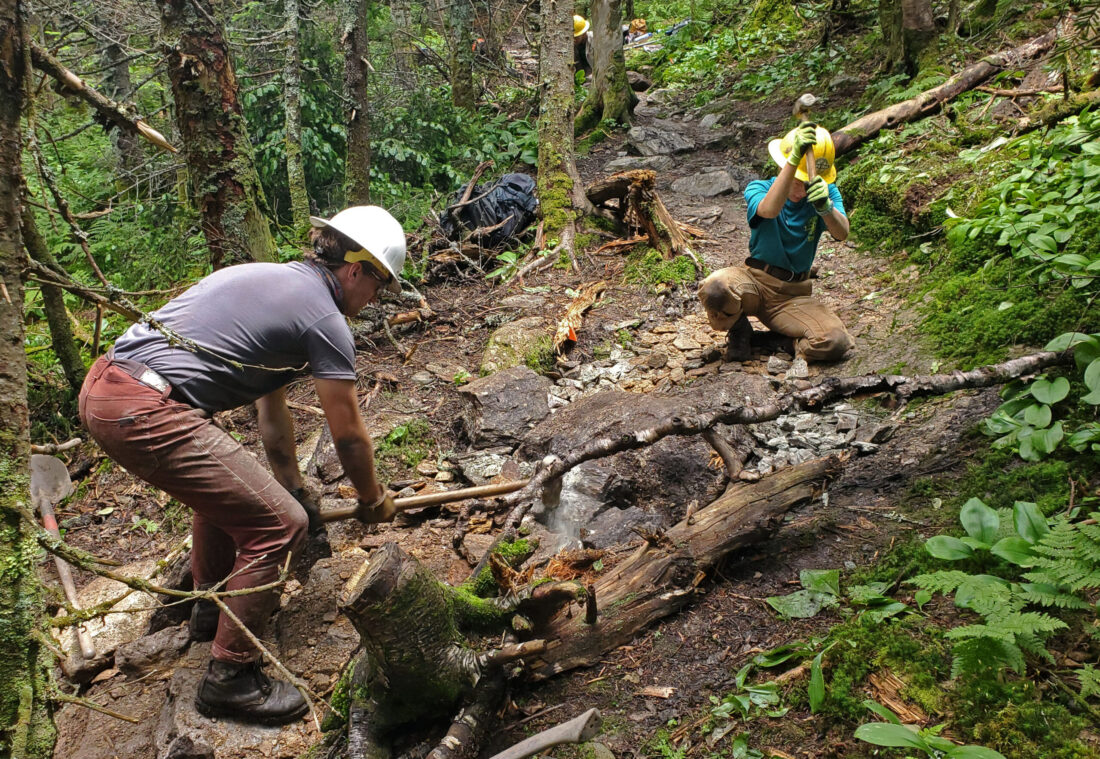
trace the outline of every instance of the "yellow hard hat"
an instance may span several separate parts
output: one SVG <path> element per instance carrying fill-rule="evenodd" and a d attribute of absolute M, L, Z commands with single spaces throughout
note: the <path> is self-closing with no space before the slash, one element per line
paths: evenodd
<path fill-rule="evenodd" d="M 818 124 L 816 128 L 816 141 L 812 148 L 816 164 L 824 158 L 827 167 L 816 172 L 825 181 L 830 184 L 834 183 L 837 175 L 835 164 L 835 147 L 829 131 Z M 796 128 L 787 133 L 783 138 L 771 140 L 768 145 L 768 150 L 774 162 L 781 167 L 787 164 Z M 802 181 L 809 181 L 806 172 L 806 155 L 804 155 L 795 173 L 796 178 Z"/>
<path fill-rule="evenodd" d="M 589 22 L 583 17 L 579 15 L 573 15 L 574 33 L 574 37 L 578 37 L 584 34 L 589 30 L 590 26 Z"/>

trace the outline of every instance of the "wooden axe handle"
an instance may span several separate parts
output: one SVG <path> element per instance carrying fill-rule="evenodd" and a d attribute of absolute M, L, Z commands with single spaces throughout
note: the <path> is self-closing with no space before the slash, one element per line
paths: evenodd
<path fill-rule="evenodd" d="M 54 559 L 56 568 L 66 599 L 74 610 L 80 610 L 76 589 L 69 565 L 60 557 L 55 555 Z M 60 539 L 59 529 L 54 510 L 48 498 L 39 498 L 38 506 L 44 528 L 54 537 Z M 82 657 L 87 661 L 93 661 L 96 657 L 96 650 L 93 640 L 83 625 L 77 625 L 76 630 L 77 638 Z"/>
<path fill-rule="evenodd" d="M 515 481 L 474 487 L 450 491 L 445 491 L 394 499 L 398 511 L 430 506 L 476 498 L 483 498 L 506 494 L 520 490 L 528 484 L 528 478 Z M 321 522 L 330 522 L 359 517 L 361 506 L 335 508 L 321 511 Z"/>

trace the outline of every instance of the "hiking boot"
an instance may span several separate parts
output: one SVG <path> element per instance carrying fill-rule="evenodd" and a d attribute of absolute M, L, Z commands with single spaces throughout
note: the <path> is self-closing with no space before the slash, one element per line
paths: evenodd
<path fill-rule="evenodd" d="M 263 671 L 260 662 L 241 664 L 211 660 L 207 671 L 199 685 L 195 701 L 196 710 L 205 717 L 225 717 L 247 722 L 268 725 L 281 725 L 295 721 L 306 713 L 308 706 L 302 695 L 291 685 L 284 681 L 271 679 Z"/>
<path fill-rule="evenodd" d="M 736 361 L 741 362 L 749 360 L 752 355 L 751 337 L 754 331 L 748 320 L 747 316 L 742 315 L 736 323 L 729 329 L 724 357 L 726 361 Z"/>
<path fill-rule="evenodd" d="M 200 599 L 193 604 L 190 620 L 189 629 L 191 640 L 197 642 L 206 642 L 214 639 L 217 629 L 220 611 L 218 607 L 212 600 Z"/>

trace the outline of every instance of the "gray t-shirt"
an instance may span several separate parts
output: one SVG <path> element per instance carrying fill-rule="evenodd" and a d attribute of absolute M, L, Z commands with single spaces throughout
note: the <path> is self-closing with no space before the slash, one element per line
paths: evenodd
<path fill-rule="evenodd" d="M 350 328 L 339 310 L 333 288 L 322 272 L 309 264 L 296 262 L 287 264 L 255 263 L 232 266 L 212 273 L 152 315 L 179 334 L 210 350 L 193 351 L 171 345 L 162 333 L 144 324 L 135 324 L 114 344 L 114 356 L 141 362 L 163 376 L 173 386 L 173 396 L 211 412 L 243 406 L 287 384 L 299 372 L 307 369 L 317 379 L 356 379 L 354 341 Z M 218 356 L 250 366 L 238 367 Z"/>

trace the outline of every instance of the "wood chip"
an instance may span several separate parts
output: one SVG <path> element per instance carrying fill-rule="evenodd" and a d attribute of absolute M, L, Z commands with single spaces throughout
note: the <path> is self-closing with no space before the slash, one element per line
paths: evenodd
<path fill-rule="evenodd" d="M 887 669 L 877 673 L 872 673 L 869 677 L 872 693 L 876 701 L 893 711 L 904 724 L 928 724 L 929 716 L 918 706 L 907 703 L 899 693 L 908 685 Z"/>
<path fill-rule="evenodd" d="M 641 696 L 666 699 L 671 697 L 675 690 L 675 688 L 667 686 L 647 686 L 640 691 Z"/>
<path fill-rule="evenodd" d="M 575 343 L 577 339 L 577 330 L 581 327 L 584 312 L 591 307 L 601 292 L 607 288 L 607 283 L 603 281 L 598 281 L 585 284 L 578 288 L 578 293 L 569 307 L 565 315 L 558 324 L 553 341 L 554 348 L 559 354 L 563 352 L 567 343 Z"/>

